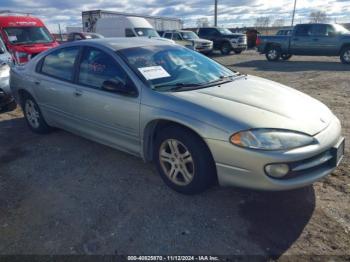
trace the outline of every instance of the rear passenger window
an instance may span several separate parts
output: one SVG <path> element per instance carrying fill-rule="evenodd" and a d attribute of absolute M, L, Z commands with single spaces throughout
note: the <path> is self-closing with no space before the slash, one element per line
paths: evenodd
<path fill-rule="evenodd" d="M 301 25 L 303 26 L 298 26 L 296 29 L 295 35 L 298 36 L 310 36 L 312 34 L 311 31 L 311 27 L 312 29 L 311 25 Z"/>
<path fill-rule="evenodd" d="M 64 80 L 73 81 L 73 76 L 75 60 L 79 52 L 79 47 L 69 47 L 67 48 L 60 49 L 51 53 L 44 58 L 42 65 L 41 72 L 47 75 Z"/>
<path fill-rule="evenodd" d="M 80 66 L 79 78 L 78 79 L 79 84 L 80 84 L 98 89 L 102 87 L 104 81 L 116 79 L 124 83 L 128 82 L 127 81 L 127 76 L 124 71 L 111 56 L 100 50 L 92 47 L 88 47 L 84 50 Z"/>
<path fill-rule="evenodd" d="M 175 33 L 173 35 L 173 40 L 177 41 L 181 41 L 182 39 L 180 35 L 181 34 Z"/>

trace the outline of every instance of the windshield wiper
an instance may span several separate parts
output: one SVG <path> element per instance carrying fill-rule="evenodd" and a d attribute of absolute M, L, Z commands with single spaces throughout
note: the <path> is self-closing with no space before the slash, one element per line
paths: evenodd
<path fill-rule="evenodd" d="M 165 88 L 170 87 L 172 87 L 168 90 L 170 91 L 177 91 L 184 88 L 189 87 L 197 87 L 202 86 L 201 84 L 191 83 L 185 83 L 179 82 L 181 83 L 168 84 L 155 86 L 154 88 L 157 89 Z"/>

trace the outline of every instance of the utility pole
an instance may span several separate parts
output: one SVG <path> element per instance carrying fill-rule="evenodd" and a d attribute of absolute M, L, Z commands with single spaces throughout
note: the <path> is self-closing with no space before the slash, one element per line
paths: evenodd
<path fill-rule="evenodd" d="M 294 21 L 296 9 L 297 0 L 295 0 L 294 5 L 293 13 L 292 20 L 292 26 L 291 24 L 292 28 L 294 25 Z"/>
<path fill-rule="evenodd" d="M 214 14 L 214 25 L 216 28 L 217 25 L 217 23 L 218 19 L 217 20 L 218 12 L 218 8 L 217 10 L 218 6 L 218 0 L 215 0 L 215 4 L 214 11 L 215 9 Z"/>
<path fill-rule="evenodd" d="M 63 41 L 63 38 L 60 24 L 58 24 L 60 37 L 61 41 Z"/>

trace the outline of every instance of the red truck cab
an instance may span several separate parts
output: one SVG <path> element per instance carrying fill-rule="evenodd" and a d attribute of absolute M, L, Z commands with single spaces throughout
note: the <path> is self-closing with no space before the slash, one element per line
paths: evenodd
<path fill-rule="evenodd" d="M 0 14 L 0 35 L 8 50 L 12 55 L 15 62 L 19 64 L 25 63 L 39 53 L 59 45 L 55 38 L 50 33 L 41 20 L 35 17 L 28 15 L 21 15 L 9 13 L 7 14 Z"/>

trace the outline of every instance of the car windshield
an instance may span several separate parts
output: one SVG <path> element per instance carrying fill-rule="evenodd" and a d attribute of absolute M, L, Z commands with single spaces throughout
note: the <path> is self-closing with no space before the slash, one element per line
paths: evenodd
<path fill-rule="evenodd" d="M 196 52 L 181 46 L 167 46 L 149 46 L 126 49 L 119 51 L 131 67 L 138 73 L 146 79 L 152 89 L 163 91 L 168 91 L 180 89 L 202 88 L 229 81 L 239 74 L 232 71 L 212 60 Z"/>
<path fill-rule="evenodd" d="M 350 32 L 349 30 L 348 30 L 344 27 L 340 25 L 336 24 L 334 26 L 337 32 L 340 32 L 342 34 L 349 34 Z"/>
<path fill-rule="evenodd" d="M 218 28 L 218 30 L 219 30 L 221 34 L 228 35 L 232 35 L 233 33 L 229 30 L 225 28 Z"/>
<path fill-rule="evenodd" d="M 4 29 L 8 38 L 9 41 L 13 44 L 27 44 L 44 43 L 48 43 L 53 42 L 53 39 L 48 31 L 45 27 L 9 27 Z"/>
<path fill-rule="evenodd" d="M 160 37 L 156 30 L 152 28 L 135 28 L 135 30 L 138 36 L 141 37 Z"/>
<path fill-rule="evenodd" d="M 187 40 L 185 39 L 199 39 L 199 37 L 193 32 L 181 32 L 181 34 L 183 38 L 183 39 Z"/>

